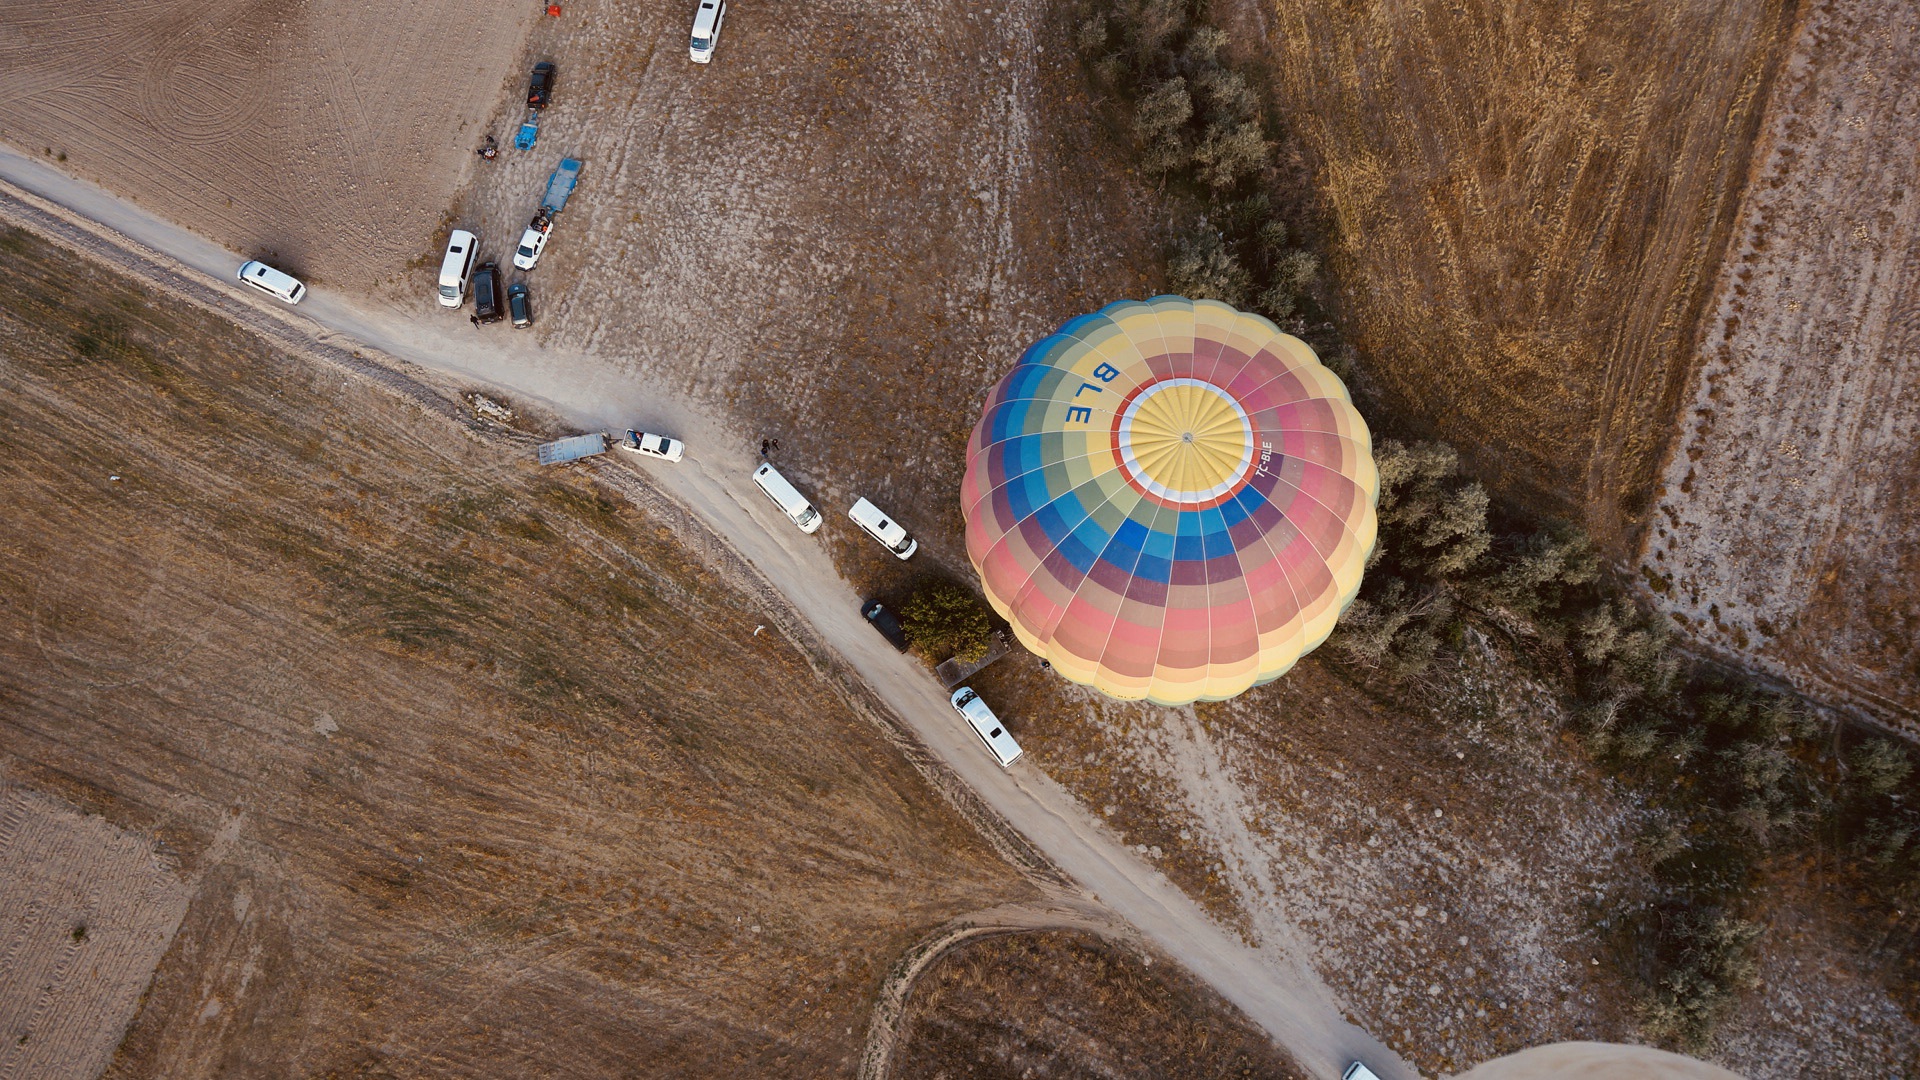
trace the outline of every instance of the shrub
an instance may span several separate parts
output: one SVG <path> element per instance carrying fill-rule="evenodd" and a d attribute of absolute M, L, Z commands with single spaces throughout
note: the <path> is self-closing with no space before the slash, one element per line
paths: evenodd
<path fill-rule="evenodd" d="M 1177 241 L 1168 263 L 1169 288 L 1174 293 L 1194 299 L 1212 299 L 1238 306 L 1243 302 L 1250 283 L 1250 276 L 1227 248 L 1221 234 L 1203 223 Z"/>
<path fill-rule="evenodd" d="M 1180 171 L 1191 163 L 1192 153 L 1183 130 L 1193 112 L 1184 78 L 1175 77 L 1161 82 L 1140 101 L 1133 120 L 1133 131 L 1142 148 L 1141 165 L 1148 173 L 1165 174 Z"/>
<path fill-rule="evenodd" d="M 1117 26 L 1123 44 L 1135 70 L 1143 74 L 1161 70 L 1170 65 L 1170 43 L 1188 28 L 1189 16 L 1186 0 L 1117 0 L 1112 9 L 1112 20 Z"/>
<path fill-rule="evenodd" d="M 1684 911 L 1669 919 L 1661 943 L 1675 960 L 1642 1009 L 1643 1030 L 1652 1038 L 1695 1052 L 1703 1050 L 1712 1031 L 1731 1009 L 1740 992 L 1756 984 L 1757 968 L 1752 946 L 1762 932 L 1759 926 L 1714 909 Z"/>
<path fill-rule="evenodd" d="M 1857 797 L 1873 798 L 1893 795 L 1907 780 L 1912 773 L 1913 766 L 1905 751 L 1889 739 L 1875 738 L 1865 742 L 1851 755 L 1852 785 Z"/>
<path fill-rule="evenodd" d="M 1525 538 L 1518 551 L 1504 560 L 1500 569 L 1479 583 L 1475 590 L 1476 598 L 1523 617 L 1530 617 L 1562 607 L 1568 588 L 1591 583 L 1599 578 L 1599 560 L 1588 537 L 1577 529 L 1550 526 Z M 1610 611 L 1603 607 L 1580 622 L 1583 649 L 1590 651 L 1617 643 L 1618 629 Z"/>
<path fill-rule="evenodd" d="M 1341 617 L 1328 643 L 1354 663 L 1398 679 L 1414 676 L 1429 667 L 1441 644 L 1441 633 L 1453 615 L 1451 599 L 1443 590 L 1431 589 L 1419 592 L 1399 578 L 1386 577 L 1371 596 L 1358 597 Z"/>
<path fill-rule="evenodd" d="M 1105 13 L 1096 13 L 1078 26 L 1076 34 L 1076 45 L 1081 53 L 1088 56 L 1099 56 L 1105 53 L 1109 40 L 1109 29 L 1108 18 Z"/>
<path fill-rule="evenodd" d="M 1264 138 L 1258 124 L 1251 121 L 1228 122 L 1217 121 L 1209 125 L 1193 155 L 1199 182 L 1219 192 L 1231 187 L 1246 177 L 1257 173 L 1267 167 L 1271 146 Z"/>
<path fill-rule="evenodd" d="M 1181 56 L 1182 65 L 1188 70 L 1195 73 L 1218 69 L 1219 54 L 1229 40 L 1228 35 L 1220 28 L 1210 25 L 1202 25 L 1192 30 Z"/>
<path fill-rule="evenodd" d="M 1401 566 L 1436 579 L 1456 574 L 1474 565 L 1491 546 L 1491 534 L 1487 523 L 1488 495 L 1478 483 L 1458 480 L 1458 454 L 1447 444 L 1423 441 L 1409 446 L 1390 440 L 1376 448 L 1375 461 L 1381 478 L 1378 511 L 1383 546 Z"/>
<path fill-rule="evenodd" d="M 952 657 L 966 663 L 977 661 L 986 654 L 991 641 L 992 627 L 987 608 L 972 592 L 952 582 L 935 581 L 921 587 L 901 609 L 903 630 L 910 642 L 930 658 Z"/>
<path fill-rule="evenodd" d="M 1132 124 L 1134 135 L 1143 147 L 1170 135 L 1176 136 L 1193 115 L 1193 106 L 1185 78 L 1176 76 L 1158 83 L 1137 103 Z"/>
<path fill-rule="evenodd" d="M 1261 312 L 1276 320 L 1287 318 L 1295 312 L 1301 293 L 1318 273 L 1318 259 L 1310 253 L 1299 250 L 1287 251 L 1273 260 L 1270 275 L 1271 286 L 1260 295 Z M 1280 224 L 1280 234 L 1284 236 L 1285 226 Z"/>
<path fill-rule="evenodd" d="M 1231 122 L 1250 121 L 1257 117 L 1259 110 L 1258 97 L 1245 77 L 1237 71 L 1208 64 L 1194 71 L 1194 85 L 1210 120 Z M 1193 55 L 1193 47 L 1189 45 L 1188 56 Z"/>

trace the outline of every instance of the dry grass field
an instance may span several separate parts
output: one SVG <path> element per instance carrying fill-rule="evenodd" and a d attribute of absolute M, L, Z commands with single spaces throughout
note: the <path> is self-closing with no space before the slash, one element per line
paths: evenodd
<path fill-rule="evenodd" d="M 1600 539 L 1622 556 L 1641 525 L 1691 362 L 1694 333 L 1728 237 L 1769 86 L 1783 54 L 1789 0 L 1575 0 L 1569 3 L 1496 0 L 1431 5 L 1410 0 L 1243 0 L 1221 8 L 1242 49 L 1268 69 L 1277 115 L 1308 161 L 1326 221 L 1324 239 L 1343 323 L 1401 423 L 1459 444 L 1494 489 L 1543 510 L 1585 520 Z"/>
<path fill-rule="evenodd" d="M 220 242 L 317 282 L 359 289 L 401 273 L 408 262 L 430 245 L 454 190 L 475 159 L 471 151 L 481 125 L 498 108 L 508 71 L 537 5 L 473 5 L 444 0 L 305 0 L 297 4 L 228 0 L 141 2 L 81 0 L 58 4 L 7 3 L 0 18 L 0 140 L 34 153 Z"/>
<path fill-rule="evenodd" d="M 1117 1080 L 1188 1077 L 1306 1080 L 1306 1074 L 1277 1052 L 1265 1035 L 1191 977 L 1078 932 L 1039 932 L 982 937 L 953 948 L 922 973 L 911 996 L 892 1063 L 894 1076 L 916 1080 L 1066 1080 L 1070 1078 Z M 1102 989 L 1097 995 L 1083 991 L 1091 985 Z"/>
<path fill-rule="evenodd" d="M 796 1076 L 851 1072 L 875 987 L 898 951 L 953 915 L 1032 892 L 780 636 L 752 633 L 762 615 L 646 518 L 575 475 L 547 475 L 382 392 L 322 372 L 10 232 L 8 293 L 0 315 L 0 695 L 0 777 L 150 840 L 191 893 L 107 1076 Z M 25 1042 L 60 1025 L 56 1010 L 7 1035 Z M 118 909 L 104 901 L 92 934 L 113 942 Z M 75 1007 L 58 985 L 41 998 L 51 1008 Z"/>

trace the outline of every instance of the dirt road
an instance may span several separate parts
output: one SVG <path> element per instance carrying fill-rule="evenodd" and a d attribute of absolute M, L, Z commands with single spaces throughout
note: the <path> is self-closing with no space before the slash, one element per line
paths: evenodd
<path fill-rule="evenodd" d="M 561 356 L 517 342 L 502 329 L 480 339 L 457 316 L 435 321 L 363 309 L 341 294 L 317 288 L 296 311 L 246 296 L 262 318 L 286 321 L 333 345 L 357 343 L 437 372 L 485 384 L 519 400 L 536 400 L 581 428 L 609 430 L 637 423 L 657 425 L 686 438 L 693 448 L 686 463 L 648 470 L 654 481 L 730 542 L 796 608 L 831 647 L 978 796 L 1098 899 L 1259 1023 L 1316 1075 L 1335 1076 L 1347 1061 L 1362 1057 L 1385 1079 L 1415 1074 L 1378 1041 L 1344 1021 L 1340 1004 L 1308 964 L 1304 941 L 1274 932 L 1256 949 L 1227 934 L 1165 877 L 1133 856 L 1066 791 L 1029 763 L 1002 771 L 954 717 L 939 686 L 918 663 L 892 651 L 857 615 L 858 599 L 840 579 L 820 542 L 799 533 L 750 488 L 747 477 L 755 463 L 747 438 L 704 420 L 664 387 L 649 386 L 590 357 Z M 0 179 L 224 283 L 240 257 L 15 151 L 0 149 Z M 91 253 L 132 269 L 130 253 L 105 242 L 88 244 Z M 847 528 L 835 507 L 828 507 L 829 528 Z"/>

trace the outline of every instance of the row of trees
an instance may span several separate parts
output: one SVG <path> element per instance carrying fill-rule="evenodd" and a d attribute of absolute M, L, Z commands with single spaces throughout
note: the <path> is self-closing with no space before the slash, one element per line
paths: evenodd
<path fill-rule="evenodd" d="M 1505 532 L 1495 529 L 1485 488 L 1462 473 L 1457 452 L 1442 443 L 1387 441 L 1375 450 L 1381 478 L 1380 536 L 1363 589 L 1328 643 L 1334 654 L 1385 687 L 1417 684 L 1435 661 L 1462 647 L 1471 627 L 1506 639 L 1519 655 L 1561 682 L 1585 748 L 1602 764 L 1639 785 L 1662 814 L 1639 847 L 1662 893 L 1633 919 L 1647 966 L 1646 1034 L 1685 1048 L 1699 1050 L 1755 977 L 1754 949 L 1762 929 L 1748 919 L 1754 882 L 1767 861 L 1833 838 L 1851 859 L 1860 881 L 1890 907 L 1920 904 L 1920 800 L 1908 751 L 1891 739 L 1836 731 L 1794 698 L 1762 689 L 1744 677 L 1690 660 L 1673 648 L 1664 621 L 1643 612 L 1610 585 L 1586 536 L 1560 524 Z"/>
<path fill-rule="evenodd" d="M 1277 321 L 1291 318 L 1319 272 L 1316 256 L 1290 243 L 1289 227 L 1275 212 L 1265 188 L 1274 154 L 1261 99 L 1248 78 L 1224 61 L 1225 32 L 1195 19 L 1187 0 L 1119 0 L 1082 22 L 1077 43 L 1091 63 L 1095 81 L 1125 105 L 1141 168 L 1191 199 L 1198 209 L 1168 254 L 1169 290 L 1194 299 L 1214 299 L 1260 312 Z"/>
<path fill-rule="evenodd" d="M 1583 744 L 1598 762 L 1641 786 L 1662 812 L 1662 824 L 1642 839 L 1642 852 L 1663 890 L 1657 902 L 1635 916 L 1648 987 L 1644 1016 L 1649 1036 L 1698 1049 L 1754 976 L 1754 949 L 1762 930 L 1750 920 L 1752 883 L 1765 860 L 1827 837 L 1838 838 L 1866 886 L 1888 905 L 1920 904 L 1920 795 L 1907 751 L 1891 740 L 1836 732 L 1795 701 L 1685 658 L 1670 645 L 1667 623 L 1642 611 L 1608 582 L 1589 540 L 1576 529 L 1500 513 L 1451 447 L 1441 443 L 1383 440 L 1375 449 L 1381 479 L 1380 536 L 1365 585 L 1327 645 L 1332 655 L 1379 687 L 1413 686 L 1438 661 L 1463 648 L 1471 629 L 1500 638 L 1564 688 Z M 1274 132 L 1255 84 L 1225 58 L 1226 34 L 1205 22 L 1193 0 L 1097 0 L 1077 35 L 1094 83 L 1114 99 L 1140 167 L 1192 210 L 1191 224 L 1170 247 L 1166 272 L 1171 291 L 1252 308 L 1278 321 L 1295 317 L 1315 284 L 1319 261 L 1295 244 L 1271 201 Z M 1320 349 L 1336 372 L 1354 382 L 1351 352 L 1337 346 Z"/>

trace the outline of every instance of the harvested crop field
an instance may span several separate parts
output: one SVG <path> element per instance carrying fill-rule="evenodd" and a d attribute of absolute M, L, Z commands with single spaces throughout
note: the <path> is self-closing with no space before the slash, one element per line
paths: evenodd
<path fill-rule="evenodd" d="M 1406 426 L 1455 442 L 1496 491 L 1550 513 L 1585 519 L 1597 537 L 1621 555 L 1637 535 L 1691 364 L 1694 333 L 1727 241 L 1769 84 L 1783 52 L 1791 5 L 1783 0 L 1508 2 L 1485 0 L 1438 6 L 1389 0 L 1332 5 L 1305 0 L 1245 0 L 1222 11 L 1242 47 L 1268 68 L 1277 117 L 1307 159 L 1322 208 L 1342 327 L 1359 345 L 1368 370 Z"/>
<path fill-rule="evenodd" d="M 83 815 L 58 800 L 11 785 L 0 770 L 0 1027 L 0 1076 L 58 1080 L 92 1080 L 104 1070 L 187 906 L 192 890 L 157 853 L 152 838 L 118 828 L 98 816 Z"/>
<path fill-rule="evenodd" d="M 0 774 L 145 839 L 195 888 L 107 1075 L 627 1075 L 642 1061 L 653 1075 L 823 1075 L 852 1072 L 876 986 L 898 951 L 955 915 L 1033 892 L 781 636 L 753 633 L 765 614 L 711 569 L 688 560 L 666 529 L 576 474 L 550 475 L 387 393 L 288 357 L 165 298 L 142 293 L 17 233 L 6 234 L 12 288 L 0 313 L 0 493 L 11 510 L 0 527 Z M 102 1015 L 125 989 L 96 1001 L 48 1000 L 74 1017 Z"/>
<path fill-rule="evenodd" d="M 1660 603 L 1700 641 L 1781 675 L 1810 691 L 1920 732 L 1920 525 L 1920 220 L 1920 158 L 1920 33 L 1910 4 L 1842 5 L 1811 3 L 1792 64 L 1779 85 L 1756 176 L 1701 344 L 1701 361 L 1644 553 L 1645 575 Z"/>
<path fill-rule="evenodd" d="M 1185 973 L 1084 934 L 1052 931 L 983 937 L 955 947 L 922 973 L 913 990 L 891 1067 L 891 1075 L 918 1080 L 1100 1078 L 1219 1077 L 1305 1080 L 1307 1074 L 1277 1052 L 1264 1033 Z M 1082 992 L 1097 985 L 1099 995 Z"/>
<path fill-rule="evenodd" d="M 167 1 L 130 5 L 107 0 L 79 0 L 70 4 L 8 4 L 0 47 L 0 140 L 56 159 L 66 168 L 221 243 L 315 281 L 358 290 L 394 276 L 431 243 L 454 190 L 470 166 L 476 132 L 495 108 L 535 5 L 466 5 L 448 0 L 309 0 L 294 5 L 247 0 Z"/>

